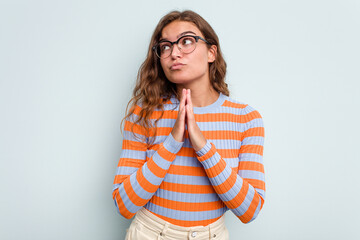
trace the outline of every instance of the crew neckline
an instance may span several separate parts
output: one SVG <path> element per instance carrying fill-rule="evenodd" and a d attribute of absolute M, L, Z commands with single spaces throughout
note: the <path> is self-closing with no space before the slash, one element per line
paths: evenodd
<path fill-rule="evenodd" d="M 225 99 L 225 95 L 220 92 L 219 91 L 219 96 L 217 100 L 211 104 L 203 107 L 193 107 L 193 110 L 195 114 L 204 113 L 209 112 L 209 111 L 214 109 L 220 106 L 224 103 Z M 172 96 L 171 101 L 179 105 L 179 100 L 174 96 Z"/>

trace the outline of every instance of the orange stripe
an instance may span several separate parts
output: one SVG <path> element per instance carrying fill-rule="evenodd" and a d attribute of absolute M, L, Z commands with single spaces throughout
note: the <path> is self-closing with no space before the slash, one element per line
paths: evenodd
<path fill-rule="evenodd" d="M 128 211 L 122 200 L 119 192 L 118 189 L 115 189 L 113 195 L 114 196 L 118 206 L 120 214 L 126 218 L 128 219 L 132 218 L 135 214 L 130 212 L 131 211 Z"/>
<path fill-rule="evenodd" d="M 147 165 L 150 171 L 156 176 L 160 178 L 164 178 L 164 175 L 165 177 L 167 171 L 158 166 L 153 160 L 147 162 Z"/>
<path fill-rule="evenodd" d="M 225 193 L 233 187 L 236 181 L 236 176 L 233 175 L 236 174 L 236 171 L 232 170 L 231 174 L 228 179 L 223 182 L 222 184 L 215 186 L 213 186 L 215 190 L 218 194 L 222 194 Z"/>
<path fill-rule="evenodd" d="M 196 157 L 196 154 L 193 148 L 192 147 L 190 148 L 186 147 L 182 147 L 178 152 L 176 155 L 179 156 L 192 157 Z"/>
<path fill-rule="evenodd" d="M 169 111 L 165 111 L 163 116 L 162 119 L 177 119 L 178 113 L 178 111 L 174 110 L 175 111 L 167 110 Z M 154 111 L 154 112 L 151 117 L 152 119 L 156 119 L 160 117 L 161 116 L 161 112 L 159 111 Z"/>
<path fill-rule="evenodd" d="M 239 120 L 239 115 L 230 113 L 208 113 L 206 114 L 194 114 L 196 122 L 210 122 L 225 121 L 223 120 L 229 121 L 233 120 L 234 122 L 238 122 Z M 256 110 L 253 111 L 244 115 L 242 115 L 242 119 L 247 119 L 246 123 L 247 122 L 257 118 L 261 118 L 261 117 L 260 113 Z M 178 111 L 176 110 L 168 110 L 163 113 L 162 119 L 177 119 Z M 247 105 L 228 102 L 229 101 L 225 101 L 222 106 L 232 107 L 237 108 L 245 108 Z M 161 116 L 162 112 L 161 110 L 155 110 L 150 117 L 150 119 L 157 119 Z M 141 107 L 137 105 L 135 108 L 134 113 L 135 114 L 139 116 L 140 115 Z M 246 122 L 241 122 L 241 123 L 245 123 Z"/>
<path fill-rule="evenodd" d="M 168 161 L 173 161 L 175 159 L 176 155 L 177 154 L 172 153 L 166 149 L 166 148 L 162 146 L 161 150 L 160 147 L 157 152 L 159 156 Z"/>
<path fill-rule="evenodd" d="M 241 140 L 241 132 L 237 131 L 219 130 L 215 131 L 201 131 L 206 139 L 224 140 Z"/>
<path fill-rule="evenodd" d="M 175 225 L 186 227 L 199 226 L 206 226 L 218 220 L 220 217 L 213 219 L 197 221 L 190 221 L 178 220 L 170 218 L 154 213 L 152 213 L 162 219 Z"/>
<path fill-rule="evenodd" d="M 223 104 L 222 105 L 222 106 L 227 107 L 238 108 L 242 109 L 246 107 L 247 105 L 248 104 L 243 104 L 231 102 L 232 101 L 225 100 Z"/>
<path fill-rule="evenodd" d="M 257 136 L 264 137 L 264 127 L 254 127 L 252 128 L 251 128 L 243 132 L 240 140 L 243 141 L 244 138 L 247 137 L 253 137 Z"/>
<path fill-rule="evenodd" d="M 121 158 L 119 161 L 118 165 L 116 166 L 121 167 L 135 167 L 139 168 L 143 166 L 146 161 L 141 159 L 125 158 Z"/>
<path fill-rule="evenodd" d="M 171 166 L 168 172 L 170 174 L 180 175 L 193 176 L 206 176 L 206 175 L 205 171 L 203 167 L 182 166 L 175 165 L 171 165 Z"/>
<path fill-rule="evenodd" d="M 150 145 L 148 148 L 148 150 L 158 151 L 157 150 L 159 149 L 160 145 L 161 144 L 152 144 L 154 145 Z"/>
<path fill-rule="evenodd" d="M 239 115 L 230 113 L 208 113 L 206 114 L 194 114 L 196 122 L 208 122 L 229 121 L 238 122 L 239 120 Z M 168 110 L 163 113 L 162 119 L 177 119 L 178 111 L 176 110 Z M 243 115 L 245 119 L 250 119 L 261 118 L 261 115 L 255 110 L 245 115 Z M 161 116 L 162 112 L 161 110 L 155 110 L 150 117 L 150 119 L 157 119 Z M 224 102 L 223 106 L 227 106 L 232 105 L 231 107 L 238 108 L 243 108 L 247 106 L 248 105 L 238 104 L 240 105 L 235 104 L 227 103 Z M 141 107 L 137 106 L 136 105 L 134 112 L 135 114 L 139 116 L 140 114 Z"/>
<path fill-rule="evenodd" d="M 150 135 L 148 136 L 153 137 L 155 136 L 155 132 L 156 130 L 156 134 L 157 138 L 159 136 L 168 136 L 172 130 L 172 127 L 157 127 L 157 129 L 154 128 L 156 127 L 151 127 L 153 128 L 149 128 L 149 133 Z"/>
<path fill-rule="evenodd" d="M 258 154 L 262 156 L 263 156 L 263 146 L 259 145 L 245 145 L 241 146 L 239 154 L 242 153 L 253 153 Z"/>
<path fill-rule="evenodd" d="M 242 115 L 242 117 L 245 121 L 241 123 L 246 123 L 258 118 L 262 118 L 260 114 L 257 110 L 255 110 L 251 112 L 244 115 Z"/>
<path fill-rule="evenodd" d="M 162 118 L 165 119 L 177 119 L 178 111 L 174 110 L 175 111 L 167 110 L 169 111 L 165 111 Z M 158 119 L 161 115 L 161 111 L 157 110 L 156 110 L 151 114 L 150 119 Z M 139 116 L 140 115 L 141 107 L 137 106 L 135 107 L 134 113 Z"/>
<path fill-rule="evenodd" d="M 147 144 L 145 143 L 140 142 L 136 141 L 133 141 L 124 139 L 123 141 L 122 148 L 122 149 L 133 150 L 142 151 L 146 151 L 147 147 Z"/>
<path fill-rule="evenodd" d="M 225 206 L 221 200 L 214 202 L 200 202 L 202 203 L 197 202 L 197 203 L 193 202 L 189 203 L 190 202 L 182 202 L 165 199 L 154 195 L 151 199 L 150 202 L 151 202 L 159 206 L 175 210 L 184 211 L 198 212 L 205 211 L 215 210 L 223 208 Z"/>
<path fill-rule="evenodd" d="M 254 179 L 244 178 L 244 180 L 245 180 L 251 185 L 255 188 L 261 189 L 265 191 L 265 182 L 261 180 Z"/>
<path fill-rule="evenodd" d="M 208 113 L 206 114 L 194 114 L 196 122 L 224 122 L 239 122 L 240 120 L 240 119 L 239 115 L 230 113 Z"/>
<path fill-rule="evenodd" d="M 206 114 L 194 114 L 196 122 L 217 122 L 221 121 L 234 122 L 238 122 L 239 120 L 239 115 L 230 113 L 220 113 L 222 114 L 216 113 L 208 113 Z M 178 114 L 178 110 L 166 110 L 168 111 L 164 111 L 164 113 L 162 117 L 162 119 L 177 119 Z M 154 111 L 150 117 L 150 119 L 157 119 L 161 116 L 162 112 L 158 110 Z M 139 116 L 141 108 L 137 106 L 134 111 L 135 114 Z M 247 114 L 247 116 L 252 116 L 248 114 Z"/>
<path fill-rule="evenodd" d="M 121 184 L 126 178 L 130 176 L 131 175 L 116 175 L 114 181 L 113 185 L 114 184 Z"/>
<path fill-rule="evenodd" d="M 241 140 L 241 132 L 236 131 L 222 130 L 219 130 L 215 131 L 201 131 L 206 139 L 222 139 L 237 140 Z M 171 127 L 158 127 L 156 136 L 167 136 L 171 133 L 172 129 Z M 154 128 L 152 128 L 152 131 L 154 131 Z M 153 134 L 153 132 L 151 136 L 155 136 Z M 188 138 L 188 135 L 185 136 Z"/>
<path fill-rule="evenodd" d="M 183 193 L 216 193 L 211 185 L 198 185 L 180 184 L 176 183 L 162 182 L 161 186 L 160 184 L 160 189 L 176 192 Z"/>
<path fill-rule="evenodd" d="M 263 164 L 257 162 L 247 161 L 240 161 L 239 166 L 239 170 L 248 170 L 257 171 L 263 173 L 264 173 L 264 168 Z"/>
<path fill-rule="evenodd" d="M 139 113 L 141 109 L 142 108 L 138 105 L 136 105 L 134 111 L 135 114 L 138 115 L 139 115 Z"/>
<path fill-rule="evenodd" d="M 172 104 L 171 100 L 170 99 L 166 99 L 168 100 L 163 99 L 163 104 Z"/>
<path fill-rule="evenodd" d="M 135 133 L 141 135 L 145 136 L 147 135 L 146 133 L 146 129 L 142 126 L 138 125 L 140 124 L 135 124 L 131 122 L 126 120 L 125 123 L 124 127 L 124 131 L 127 131 Z M 141 136 L 140 137 L 141 139 Z"/>

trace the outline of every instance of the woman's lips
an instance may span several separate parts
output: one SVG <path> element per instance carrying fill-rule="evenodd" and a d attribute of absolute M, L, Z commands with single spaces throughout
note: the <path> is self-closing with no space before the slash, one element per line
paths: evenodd
<path fill-rule="evenodd" d="M 173 70 L 181 69 L 184 65 L 185 64 L 180 63 L 176 63 L 172 65 L 171 65 L 170 69 Z"/>

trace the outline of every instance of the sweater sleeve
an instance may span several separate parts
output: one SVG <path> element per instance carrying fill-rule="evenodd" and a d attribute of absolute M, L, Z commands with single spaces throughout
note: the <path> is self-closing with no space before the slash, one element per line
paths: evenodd
<path fill-rule="evenodd" d="M 136 212 L 150 200 L 162 182 L 172 162 L 175 158 L 177 153 L 181 148 L 184 142 L 179 142 L 174 139 L 171 133 L 166 137 L 165 141 L 159 144 L 156 151 L 148 151 L 144 128 L 134 123 L 133 119 L 129 118 L 125 120 L 124 133 L 124 138 L 122 144 L 122 149 L 113 185 L 113 191 L 112 195 L 118 211 L 124 217 L 129 219 L 134 216 Z M 133 123 L 135 128 L 130 128 Z M 132 118 L 137 117 L 133 113 Z M 149 156 L 150 152 L 154 152 Z"/>
<path fill-rule="evenodd" d="M 196 152 L 199 160 L 202 164 L 211 183 L 220 198 L 229 209 L 244 223 L 248 223 L 254 220 L 260 211 L 263 205 L 265 197 L 265 184 L 263 160 L 264 128 L 262 118 L 258 111 L 247 105 L 240 114 L 241 136 L 241 147 L 239 151 L 239 164 L 237 169 L 231 168 L 219 154 L 214 144 L 208 140 L 205 146 L 200 150 Z"/>

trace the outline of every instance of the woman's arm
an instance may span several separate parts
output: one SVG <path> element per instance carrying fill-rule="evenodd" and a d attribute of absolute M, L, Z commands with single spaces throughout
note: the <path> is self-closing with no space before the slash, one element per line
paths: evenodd
<path fill-rule="evenodd" d="M 244 223 L 248 223 L 255 219 L 260 211 L 263 205 L 265 197 L 265 183 L 263 161 L 264 127 L 261 115 L 253 108 L 248 105 L 241 110 L 240 121 L 242 127 L 241 131 L 242 135 L 241 139 L 242 143 L 239 153 L 239 165 L 238 169 L 232 169 L 219 154 L 214 144 L 208 140 L 205 146 L 200 150 L 196 152 L 199 160 L 202 164 L 210 181 L 218 195 L 231 211 Z"/>
<path fill-rule="evenodd" d="M 131 126 L 135 121 L 131 119 L 137 116 L 133 113 L 132 118 L 126 119 L 124 129 L 124 136 L 120 158 L 116 172 L 113 188 L 113 198 L 120 214 L 128 219 L 134 216 L 137 211 L 149 201 L 159 187 L 163 180 L 172 162 L 175 158 L 177 153 L 181 148 L 184 142 L 179 142 L 174 139 L 171 133 L 166 137 L 165 141 L 158 145 L 157 149 L 152 156 L 147 156 L 147 143 L 140 140 L 145 137 L 145 132 L 143 128 L 136 124 L 133 129 L 134 132 L 140 139 L 134 137 Z"/>

